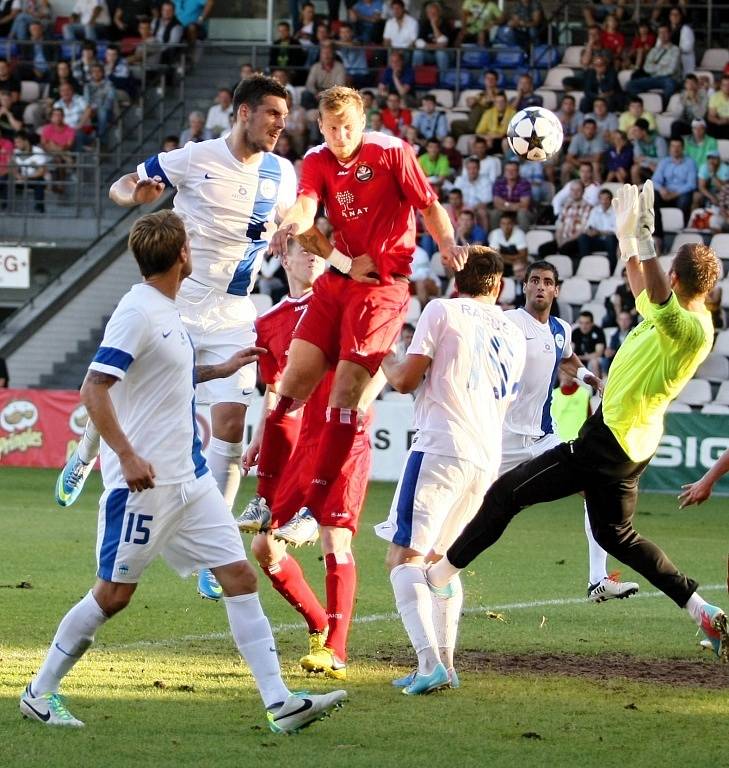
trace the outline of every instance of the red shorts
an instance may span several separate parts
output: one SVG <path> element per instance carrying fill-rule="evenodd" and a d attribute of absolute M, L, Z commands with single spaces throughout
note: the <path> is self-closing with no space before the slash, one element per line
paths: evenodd
<path fill-rule="evenodd" d="M 324 507 L 317 515 L 319 525 L 346 528 L 356 533 L 359 515 L 365 500 L 371 465 L 371 445 L 367 433 L 357 435 L 350 453 L 335 484 L 331 488 Z M 290 469 L 284 472 L 272 513 L 271 528 L 278 528 L 290 520 L 302 506 L 305 493 L 313 475 L 318 446 L 318 442 L 311 442 L 295 450 L 290 462 Z"/>
<path fill-rule="evenodd" d="M 373 377 L 399 335 L 409 304 L 409 281 L 397 280 L 390 284 L 368 284 L 351 280 L 329 271 L 315 281 L 312 298 L 294 333 L 294 337 L 304 340 L 322 349 L 333 367 L 340 360 L 346 360 L 362 365 Z"/>

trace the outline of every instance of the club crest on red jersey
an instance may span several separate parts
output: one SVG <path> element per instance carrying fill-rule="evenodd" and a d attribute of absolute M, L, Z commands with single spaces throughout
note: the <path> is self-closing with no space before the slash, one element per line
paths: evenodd
<path fill-rule="evenodd" d="M 355 175 L 356 179 L 361 182 L 366 182 L 370 181 L 373 177 L 374 173 L 372 168 L 367 165 L 361 164 L 356 168 Z"/>

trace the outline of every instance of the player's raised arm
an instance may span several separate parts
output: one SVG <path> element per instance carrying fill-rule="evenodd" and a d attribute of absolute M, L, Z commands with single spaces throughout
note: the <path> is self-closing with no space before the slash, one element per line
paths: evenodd
<path fill-rule="evenodd" d="M 136 453 L 119 423 L 110 395 L 109 390 L 118 380 L 115 376 L 91 369 L 87 374 L 80 391 L 81 400 L 86 408 L 90 418 L 105 442 L 118 456 L 122 473 L 131 491 L 139 491 L 154 487 L 155 471 L 151 464 Z"/>
<path fill-rule="evenodd" d="M 649 178 L 645 183 L 639 197 L 638 242 L 638 252 L 643 271 L 643 277 L 648 297 L 653 304 L 664 304 L 670 298 L 672 290 L 667 276 L 657 260 L 653 237 L 655 226 L 654 190 L 652 182 Z"/>
<path fill-rule="evenodd" d="M 125 175 L 112 184 L 109 191 L 109 198 L 118 205 L 125 207 L 131 207 L 156 201 L 161 196 L 165 189 L 165 185 L 159 176 L 145 179 L 140 179 L 136 171 Z"/>
<path fill-rule="evenodd" d="M 398 360 L 397 356 L 391 352 L 382 360 L 382 369 L 389 384 L 397 391 L 401 393 L 413 393 L 420 384 L 432 360 L 429 356 L 416 354 L 407 354 L 404 359 Z"/>
<path fill-rule="evenodd" d="M 441 204 L 437 200 L 421 211 L 427 231 L 434 239 L 438 245 L 443 265 L 456 271 L 462 270 L 467 258 L 467 246 L 457 246 L 455 239 L 455 234 L 452 223 L 447 213 Z"/>
<path fill-rule="evenodd" d="M 296 237 L 313 228 L 318 207 L 317 200 L 309 196 L 300 194 L 293 205 L 287 212 L 270 242 L 269 249 L 274 256 L 282 257 L 288 252 L 288 240 L 292 237 Z M 310 250 L 303 242 L 302 246 Z M 317 251 L 312 251 L 320 255 Z"/>

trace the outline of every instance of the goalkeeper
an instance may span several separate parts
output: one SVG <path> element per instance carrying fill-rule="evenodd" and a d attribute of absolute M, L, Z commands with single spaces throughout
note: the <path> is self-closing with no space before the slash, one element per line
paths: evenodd
<path fill-rule="evenodd" d="M 711 350 L 714 329 L 704 300 L 719 276 L 719 263 L 713 251 L 705 245 L 687 244 L 678 250 L 667 276 L 657 262 L 653 241 L 654 221 L 654 192 L 651 180 L 646 182 L 640 195 L 636 186 L 625 184 L 614 199 L 620 248 L 638 310 L 644 319 L 627 337 L 614 359 L 600 408 L 583 425 L 576 440 L 560 445 L 506 473 L 490 487 L 477 514 L 438 563 L 427 571 L 428 580 L 434 592 L 447 597 L 451 578 L 500 538 L 512 518 L 524 507 L 584 491 L 592 530 L 598 543 L 612 555 L 647 579 L 693 617 L 718 657 L 728 660 L 727 615 L 719 608 L 706 603 L 696 591 L 698 583 L 680 572 L 658 546 L 643 537 L 632 527 L 640 476 L 656 450 L 662 435 L 664 412 Z"/>

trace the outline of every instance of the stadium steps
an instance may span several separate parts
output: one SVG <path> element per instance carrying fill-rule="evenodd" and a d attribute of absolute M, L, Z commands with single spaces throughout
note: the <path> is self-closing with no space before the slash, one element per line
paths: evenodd
<path fill-rule="evenodd" d="M 56 389 L 75 389 L 79 388 L 87 371 L 89 363 L 93 357 L 103 337 L 104 328 L 109 318 L 108 314 L 103 317 L 100 326 L 89 331 L 88 338 L 78 341 L 76 351 L 67 353 L 63 361 L 54 364 L 51 374 L 41 374 L 39 382 L 39 386 L 43 388 Z"/>
<path fill-rule="evenodd" d="M 232 88 L 237 81 L 241 64 L 245 62 L 253 62 L 252 47 L 247 45 L 230 43 L 222 46 L 206 47 L 203 54 L 192 73 L 187 75 L 185 79 L 185 112 L 184 123 L 187 128 L 187 114 L 193 110 L 199 110 L 205 113 L 214 102 L 218 87 Z M 267 67 L 267 61 L 256 64 L 260 67 Z"/>

